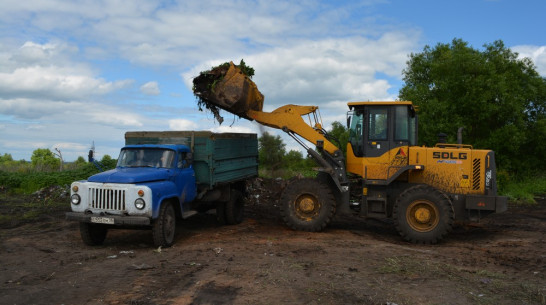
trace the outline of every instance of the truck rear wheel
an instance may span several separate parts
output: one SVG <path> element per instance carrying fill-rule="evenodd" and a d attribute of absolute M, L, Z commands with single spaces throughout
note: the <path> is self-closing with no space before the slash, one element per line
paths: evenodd
<path fill-rule="evenodd" d="M 244 205 L 243 196 L 241 192 L 237 190 L 231 190 L 231 197 L 229 201 L 225 205 L 225 220 L 227 224 L 231 225 L 238 224 L 242 222 L 244 218 Z"/>
<path fill-rule="evenodd" d="M 95 246 L 103 244 L 107 234 L 108 230 L 106 226 L 100 224 L 96 224 L 80 222 L 80 234 L 82 239 L 85 244 L 91 246 Z"/>
<path fill-rule="evenodd" d="M 281 215 L 285 223 L 291 228 L 297 230 L 314 232 L 323 230 L 329 224 L 333 217 L 336 209 L 334 196 L 328 186 L 315 179 L 299 179 L 287 185 L 282 194 L 280 199 L 281 211 Z"/>
<path fill-rule="evenodd" d="M 169 202 L 164 202 L 161 206 L 158 219 L 154 221 L 152 229 L 153 240 L 156 247 L 168 247 L 172 245 L 174 240 L 175 233 L 176 227 L 176 218 L 174 209 L 173 205 Z"/>
<path fill-rule="evenodd" d="M 442 192 L 432 187 L 425 185 L 418 185 L 409 188 L 399 195 L 396 201 L 393 211 L 393 216 L 396 228 L 401 236 L 406 240 L 413 243 L 434 244 L 444 238 L 452 229 L 454 218 L 454 212 L 452 204 L 449 198 Z"/>

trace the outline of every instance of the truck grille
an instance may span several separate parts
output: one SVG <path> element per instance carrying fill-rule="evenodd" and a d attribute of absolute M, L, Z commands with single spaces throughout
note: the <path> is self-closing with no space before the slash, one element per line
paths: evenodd
<path fill-rule="evenodd" d="M 106 189 L 94 188 L 89 188 L 89 194 L 90 204 L 91 208 L 106 210 L 124 211 L 126 206 L 125 197 L 125 190 Z"/>

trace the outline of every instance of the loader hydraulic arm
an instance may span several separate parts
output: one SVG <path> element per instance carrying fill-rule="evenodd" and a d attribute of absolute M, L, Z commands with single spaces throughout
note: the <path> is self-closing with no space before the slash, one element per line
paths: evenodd
<path fill-rule="evenodd" d="M 248 110 L 247 113 L 248 117 L 260 123 L 269 127 L 280 129 L 290 134 L 295 134 L 318 146 L 321 141 L 322 143 L 322 148 L 332 156 L 336 154 L 340 149 L 327 139 L 324 135 L 321 126 L 316 117 L 317 106 L 284 105 L 271 112 L 267 112 Z M 315 120 L 315 126 L 313 127 L 306 123 L 302 117 L 304 115 L 308 115 L 312 113 Z"/>

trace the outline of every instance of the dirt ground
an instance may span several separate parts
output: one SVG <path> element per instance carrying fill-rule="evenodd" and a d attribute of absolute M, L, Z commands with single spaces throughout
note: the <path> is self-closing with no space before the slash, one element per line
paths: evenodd
<path fill-rule="evenodd" d="M 6 221 L 10 213 L 20 213 L 33 206 L 26 203 L 31 199 L 0 194 L 0 212 L 3 220 L 0 227 L 0 304 L 276 304 L 546 304 L 546 200 L 542 197 L 535 206 L 511 206 L 507 212 L 491 216 L 478 224 L 460 226 L 440 244 L 431 246 L 415 245 L 404 242 L 390 223 L 353 217 L 337 218 L 323 233 L 294 232 L 282 224 L 275 201 L 281 188 L 280 182 L 259 180 L 255 184 L 256 190 L 246 209 L 246 221 L 236 226 L 219 226 L 211 214 L 198 215 L 178 224 L 176 242 L 172 248 L 154 249 L 149 230 L 110 230 L 104 246 L 88 247 L 80 239 L 77 223 L 64 221 L 64 212 L 69 209 L 68 200 L 31 220 Z"/>

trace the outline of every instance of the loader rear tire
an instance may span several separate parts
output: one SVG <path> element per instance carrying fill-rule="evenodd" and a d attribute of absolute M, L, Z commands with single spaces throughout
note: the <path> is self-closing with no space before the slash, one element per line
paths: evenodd
<path fill-rule="evenodd" d="M 406 240 L 413 243 L 428 244 L 435 244 L 446 236 L 452 229 L 454 218 L 454 210 L 451 201 L 446 194 L 430 186 L 424 185 L 418 185 L 409 188 L 402 192 L 397 199 L 393 209 L 393 217 L 396 228 L 401 236 Z"/>
<path fill-rule="evenodd" d="M 281 213 L 284 222 L 291 228 L 295 230 L 314 232 L 321 231 L 331 222 L 336 210 L 336 202 L 331 190 L 327 185 L 315 179 L 299 179 L 287 185 L 282 194 L 280 199 Z"/>

